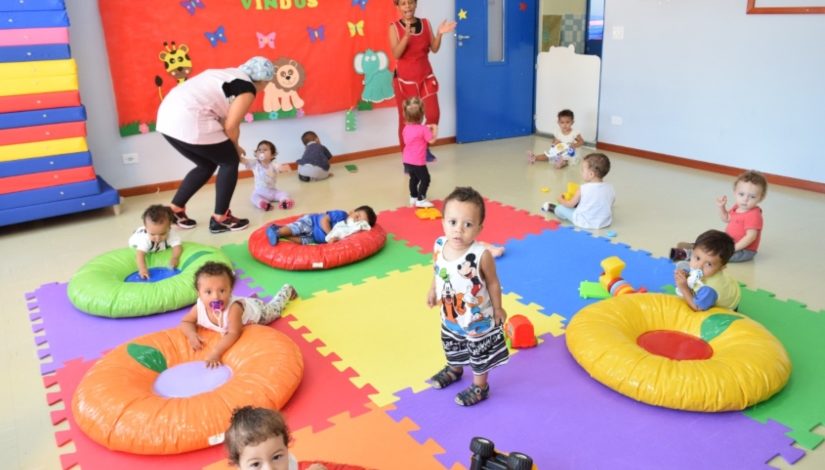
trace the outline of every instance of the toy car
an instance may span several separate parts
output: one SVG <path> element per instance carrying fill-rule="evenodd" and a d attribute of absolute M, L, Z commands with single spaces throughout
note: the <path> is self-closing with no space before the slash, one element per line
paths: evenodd
<path fill-rule="evenodd" d="M 496 452 L 494 442 L 482 437 L 475 437 L 471 440 L 470 449 L 473 453 L 471 460 L 470 470 L 530 470 L 534 468 L 533 461 L 530 457 L 525 454 L 517 452 L 507 454 Z"/>
<path fill-rule="evenodd" d="M 514 315 L 505 322 L 504 331 L 508 347 L 519 349 L 520 348 L 528 348 L 537 346 L 537 342 L 533 325 L 527 317 L 523 315 Z"/>

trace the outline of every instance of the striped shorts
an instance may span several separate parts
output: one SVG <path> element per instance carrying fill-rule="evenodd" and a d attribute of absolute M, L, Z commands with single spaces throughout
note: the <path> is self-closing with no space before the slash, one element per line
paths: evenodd
<path fill-rule="evenodd" d="M 493 368 L 508 362 L 509 355 L 502 327 L 498 326 L 481 336 L 476 337 L 462 336 L 450 330 L 442 323 L 441 332 L 442 345 L 449 365 L 455 367 L 461 367 L 469 365 L 475 375 L 483 375 Z"/>

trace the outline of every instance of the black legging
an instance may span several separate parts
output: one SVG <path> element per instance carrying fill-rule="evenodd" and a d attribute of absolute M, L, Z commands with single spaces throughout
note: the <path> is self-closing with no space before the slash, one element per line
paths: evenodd
<path fill-rule="evenodd" d="M 413 165 L 405 163 L 404 165 L 409 175 L 409 185 L 410 197 L 420 200 L 426 199 L 427 190 L 430 184 L 430 175 L 426 165 Z"/>
<path fill-rule="evenodd" d="M 205 144 L 199 145 L 191 144 L 163 135 L 170 144 L 180 153 L 197 165 L 184 178 L 172 201 L 175 206 L 183 208 L 191 197 L 205 184 L 217 168 L 215 214 L 225 214 L 228 210 L 238 179 L 239 156 L 233 143 L 229 140 L 215 144 Z"/>

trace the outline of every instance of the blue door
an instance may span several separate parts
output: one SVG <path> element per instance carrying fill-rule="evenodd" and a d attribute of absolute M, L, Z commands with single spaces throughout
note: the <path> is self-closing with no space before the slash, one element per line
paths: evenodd
<path fill-rule="evenodd" d="M 456 0 L 457 21 L 456 36 L 456 64 L 457 142 L 480 141 L 532 134 L 533 130 L 537 18 L 537 0 Z"/>

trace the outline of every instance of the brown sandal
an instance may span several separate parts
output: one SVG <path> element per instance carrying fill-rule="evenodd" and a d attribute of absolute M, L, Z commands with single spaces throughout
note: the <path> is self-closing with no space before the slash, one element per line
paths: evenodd
<path fill-rule="evenodd" d="M 442 389 L 462 379 L 463 369 L 458 371 L 454 370 L 448 365 L 447 365 L 430 379 L 432 386 L 437 389 Z"/>

